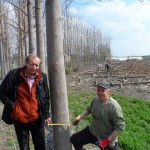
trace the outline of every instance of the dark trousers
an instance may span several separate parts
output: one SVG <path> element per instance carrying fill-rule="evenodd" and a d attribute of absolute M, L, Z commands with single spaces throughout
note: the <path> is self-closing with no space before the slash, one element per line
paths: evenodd
<path fill-rule="evenodd" d="M 41 125 L 41 123 L 40 119 L 37 120 L 30 123 L 21 123 L 17 121 L 14 121 L 14 125 L 18 141 L 20 149 L 21 150 L 30 150 L 29 143 L 29 136 L 31 132 L 31 134 L 34 146 L 34 149 L 37 150 L 45 150 L 45 135 L 44 126 Z"/>
<path fill-rule="evenodd" d="M 84 150 L 83 147 L 85 145 L 89 143 L 95 144 L 96 140 L 97 141 L 99 140 L 91 134 L 89 130 L 89 127 L 87 127 L 81 131 L 79 131 L 79 132 L 72 135 L 70 139 L 72 144 L 73 144 L 73 145 L 75 149 L 76 150 Z M 119 147 L 117 142 L 114 148 L 110 148 L 108 145 L 105 149 L 104 147 L 104 150 L 119 150 Z"/>

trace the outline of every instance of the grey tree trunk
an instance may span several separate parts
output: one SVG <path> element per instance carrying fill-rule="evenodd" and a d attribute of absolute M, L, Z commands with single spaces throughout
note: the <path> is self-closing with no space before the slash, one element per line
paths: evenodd
<path fill-rule="evenodd" d="M 32 53 L 36 53 L 34 45 L 34 29 L 33 14 L 33 5 L 32 0 L 27 0 L 27 7 L 28 21 L 28 25 L 29 39 L 29 53 L 31 54 Z"/>
<path fill-rule="evenodd" d="M 62 0 L 46 0 L 46 19 L 47 45 L 47 49 L 48 59 L 47 57 L 48 63 L 48 70 L 50 85 L 51 102 L 52 108 L 52 119 L 53 123 L 58 123 L 58 124 L 62 123 L 66 124 L 69 123 L 69 113 L 68 109 L 67 92 L 66 84 L 65 71 L 64 63 L 63 44 L 62 23 L 61 1 Z M 70 129 L 69 125 L 67 126 L 59 125 L 61 126 L 53 126 L 54 138 L 54 149 L 57 150 L 71 150 L 70 137 Z"/>
<path fill-rule="evenodd" d="M 29 54 L 29 49 L 27 47 L 27 34 L 26 34 L 28 29 L 27 28 L 28 23 L 27 18 L 28 20 L 27 16 L 25 15 L 24 16 L 24 25 L 23 23 L 24 29 L 23 28 L 24 32 L 24 41 L 25 55 L 25 59 Z M 24 3 L 24 9 L 23 7 L 25 14 L 26 14 L 27 14 L 27 1 L 25 0 Z"/>
<path fill-rule="evenodd" d="M 22 15 L 20 10 L 17 10 L 18 24 L 18 65 L 19 67 L 22 66 L 22 59 L 21 54 L 23 50 L 22 47 L 22 33 L 21 29 L 22 27 L 22 22 L 21 21 Z M 19 8 L 21 8 L 21 3 L 19 0 Z"/>
<path fill-rule="evenodd" d="M 42 10 L 42 0 L 35 0 L 35 7 L 36 23 L 36 39 L 37 43 L 36 41 L 37 47 L 37 53 L 40 58 L 41 58 L 41 62 L 40 69 L 41 71 L 46 72 L 45 65 L 45 54 L 44 43 L 43 28 L 44 30 L 43 25 Z"/>
<path fill-rule="evenodd" d="M 2 17 L 0 17 L 0 34 L 1 32 L 0 39 L 0 78 L 3 78 L 4 73 L 2 72 L 4 72 L 3 65 L 3 59 L 2 54 L 3 56 L 2 47 Z M 0 1 L 0 15 L 2 13 L 1 8 L 1 0 Z"/>

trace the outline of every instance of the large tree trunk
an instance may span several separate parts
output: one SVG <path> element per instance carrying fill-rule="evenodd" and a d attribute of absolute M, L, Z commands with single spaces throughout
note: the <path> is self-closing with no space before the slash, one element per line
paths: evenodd
<path fill-rule="evenodd" d="M 36 23 L 36 39 L 37 43 L 36 41 L 37 47 L 37 52 L 38 56 L 41 58 L 41 62 L 40 69 L 41 71 L 46 72 L 45 65 L 45 54 L 44 43 L 43 30 L 43 26 L 42 11 L 42 1 L 40 0 L 35 0 L 35 7 Z"/>
<path fill-rule="evenodd" d="M 32 0 L 27 0 L 27 6 L 28 20 L 28 25 L 29 39 L 29 53 L 31 54 L 32 53 L 36 53 L 34 45 L 34 30 L 33 15 L 33 5 Z"/>
<path fill-rule="evenodd" d="M 51 101 L 52 107 L 52 119 L 53 123 L 55 123 L 62 124 L 60 123 L 68 124 L 69 122 L 69 113 L 68 109 L 67 92 L 66 84 L 65 71 L 64 63 L 63 44 L 62 23 L 61 4 L 61 0 L 46 0 L 46 23 L 47 39 L 48 65 L 48 69 L 50 84 Z M 69 125 L 67 126 L 62 125 L 58 126 L 53 126 L 54 136 L 54 149 L 57 150 L 71 150 L 70 137 L 70 129 Z"/>

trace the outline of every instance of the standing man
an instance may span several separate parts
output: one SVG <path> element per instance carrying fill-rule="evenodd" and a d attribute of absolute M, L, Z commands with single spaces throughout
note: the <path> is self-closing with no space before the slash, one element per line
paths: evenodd
<path fill-rule="evenodd" d="M 73 124 L 76 125 L 83 119 L 88 115 L 91 114 L 92 118 L 92 121 L 90 126 L 77 133 L 76 133 L 71 137 L 71 141 L 75 149 L 76 150 L 83 150 L 83 145 L 90 143 L 98 145 L 100 149 L 105 150 L 119 150 L 118 141 L 117 136 L 123 131 L 125 127 L 125 123 L 123 117 L 122 111 L 120 106 L 117 102 L 117 101 L 110 97 L 109 90 L 110 92 L 110 84 L 104 80 L 101 80 L 97 85 L 97 97 L 93 99 L 93 100 L 90 105 L 82 114 L 75 118 Z"/>
<path fill-rule="evenodd" d="M 107 73 L 110 72 L 110 68 L 111 64 L 109 61 L 105 66 L 105 67 L 107 71 Z"/>
<path fill-rule="evenodd" d="M 31 133 L 32 138 L 35 150 L 45 150 L 45 140 L 44 123 L 48 124 L 51 122 L 49 110 L 50 101 L 49 92 L 47 84 L 47 78 L 45 74 L 39 71 L 39 67 L 41 60 L 38 56 L 34 54 L 30 54 L 26 59 L 25 62 L 25 66 L 22 68 L 15 69 L 9 72 L 5 78 L 0 86 L 0 99 L 7 109 L 12 111 L 10 111 L 10 116 L 13 121 L 18 141 L 20 149 L 21 150 L 29 150 L 29 133 Z M 3 111 L 4 115 L 5 117 L 5 111 L 4 113 Z"/>

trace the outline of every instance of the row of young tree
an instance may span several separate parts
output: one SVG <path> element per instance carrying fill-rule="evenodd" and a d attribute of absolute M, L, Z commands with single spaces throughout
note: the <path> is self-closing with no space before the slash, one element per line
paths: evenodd
<path fill-rule="evenodd" d="M 4 1 L 0 0 L 0 15 L 1 13 L 0 22 L 0 34 L 1 32 L 0 47 L 1 77 L 2 77 L 12 68 L 21 66 L 25 63 L 23 61 L 26 56 L 30 53 L 37 53 L 40 57 L 42 60 L 41 67 L 42 71 L 46 72 L 45 71 L 45 54 L 43 32 L 43 27 L 42 22 L 43 24 L 42 9 L 42 1 L 38 0 L 35 0 L 35 10 L 34 8 L 33 1 L 31 0 L 13 0 L 9 1 L 5 0 Z M 35 41 L 35 36 L 37 40 L 37 42 L 35 42 Z"/>
<path fill-rule="evenodd" d="M 45 72 L 48 70 L 46 68 L 47 64 L 46 59 L 47 55 L 46 36 L 46 19 L 44 3 L 46 7 L 46 1 L 36 0 L 35 1 L 31 0 L 0 0 L 0 63 L 1 77 L 4 77 L 7 72 L 12 68 L 21 66 L 25 63 L 23 61 L 26 56 L 31 53 L 37 53 L 40 57 L 42 59 L 41 70 Z M 66 66 L 79 66 L 77 67 L 84 66 L 88 66 L 95 65 L 104 61 L 106 58 L 111 57 L 110 37 L 105 35 L 94 25 L 86 23 L 79 14 L 74 14 L 70 11 L 69 7 L 73 0 L 62 0 L 63 24 L 63 34 L 64 36 L 63 41 L 63 45 L 65 62 Z"/>
<path fill-rule="evenodd" d="M 111 57 L 111 41 L 110 37 L 104 34 L 100 29 L 100 27 L 98 27 L 92 23 L 86 23 L 80 14 L 74 14 L 68 9 L 64 12 L 63 16 L 64 16 L 63 30 L 64 28 L 64 41 L 63 43 L 65 52 L 70 56 L 71 56 L 71 61 L 68 61 L 68 65 L 75 65 L 80 67 L 84 66 L 85 67 L 89 67 L 94 66 L 105 61 L 106 59 Z"/>

